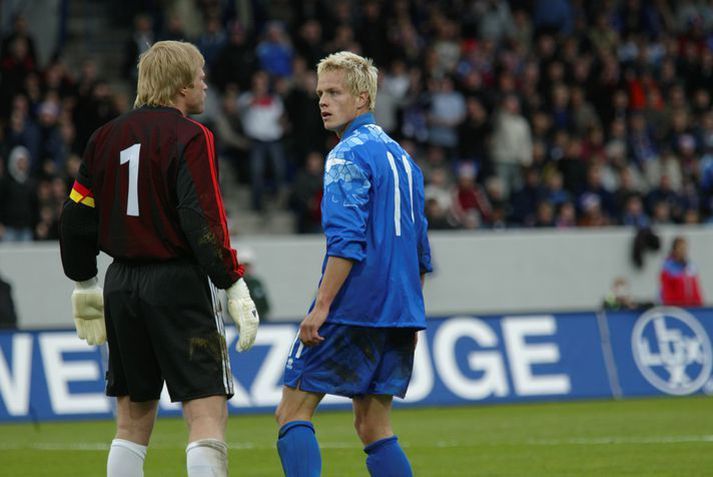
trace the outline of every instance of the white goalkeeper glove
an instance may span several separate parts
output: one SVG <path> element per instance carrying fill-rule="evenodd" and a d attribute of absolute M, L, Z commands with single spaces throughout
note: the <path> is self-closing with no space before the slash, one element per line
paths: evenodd
<path fill-rule="evenodd" d="M 226 290 L 227 296 L 228 310 L 231 317 L 235 323 L 239 335 L 239 339 L 236 348 L 238 352 L 246 351 L 252 347 L 257 333 L 259 322 L 259 316 L 255 305 L 251 297 L 245 281 L 241 278 Z"/>
<path fill-rule="evenodd" d="M 73 316 L 77 333 L 79 338 L 87 341 L 88 345 L 100 345 L 106 342 L 106 332 L 104 316 L 103 291 L 98 284 L 97 276 L 89 280 L 75 282 L 75 288 L 71 297 Z"/>

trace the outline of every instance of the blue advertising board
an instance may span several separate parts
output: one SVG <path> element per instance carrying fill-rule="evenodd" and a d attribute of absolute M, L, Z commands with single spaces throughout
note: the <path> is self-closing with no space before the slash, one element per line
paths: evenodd
<path fill-rule="evenodd" d="M 712 367 L 713 363 L 710 338 L 713 334 L 713 309 L 685 309 L 670 307 L 658 307 L 639 314 L 620 312 L 607 314 L 607 322 L 611 338 L 611 346 L 617 373 L 621 396 L 645 396 L 657 394 L 682 395 L 713 393 Z"/>
<path fill-rule="evenodd" d="M 416 351 L 413 377 L 405 400 L 397 400 L 397 406 L 514 402 L 670 394 L 676 395 L 713 392 L 711 377 L 712 358 L 710 338 L 713 334 L 713 309 L 684 310 L 676 308 L 656 308 L 645 312 L 524 314 L 503 316 L 456 316 L 430 319 L 428 330 L 421 332 Z M 74 331 L 0 331 L 0 421 L 108 418 L 113 415 L 113 400 L 103 396 L 106 348 L 91 347 L 76 337 Z M 254 347 L 247 353 L 235 353 L 236 330 L 226 326 L 226 337 L 230 347 L 236 394 L 229 402 L 230 413 L 272 412 L 280 399 L 283 367 L 297 330 L 297 323 L 262 324 Z M 171 403 L 164 389 L 159 408 L 162 415 L 180 414 L 180 404 Z M 344 398 L 326 397 L 324 407 L 345 407 L 350 402 Z"/>

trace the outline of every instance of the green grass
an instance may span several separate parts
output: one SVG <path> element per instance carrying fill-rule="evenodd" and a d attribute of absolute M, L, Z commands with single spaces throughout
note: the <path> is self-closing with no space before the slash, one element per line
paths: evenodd
<path fill-rule="evenodd" d="M 713 475 L 713 399 L 704 397 L 633 400 L 460 407 L 456 408 L 395 410 L 393 418 L 395 428 L 412 462 L 416 476 L 442 477 L 451 476 L 698 476 Z M 10 476 L 99 476 L 105 473 L 106 450 L 114 432 L 113 423 L 108 421 L 85 422 L 0 425 L 0 474 Z M 276 427 L 270 415 L 232 417 L 228 425 L 229 465 L 233 476 L 282 476 L 275 444 Z M 318 438 L 323 447 L 323 476 L 366 476 L 363 451 L 353 431 L 351 414 L 344 412 L 321 412 L 315 420 Z M 145 465 L 146 477 L 184 475 L 185 426 L 181 419 L 158 420 Z"/>

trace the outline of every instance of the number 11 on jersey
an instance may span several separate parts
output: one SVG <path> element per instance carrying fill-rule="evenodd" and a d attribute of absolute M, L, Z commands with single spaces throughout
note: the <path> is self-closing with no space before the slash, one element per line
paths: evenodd
<path fill-rule="evenodd" d="M 387 152 L 387 158 L 390 164 L 394 179 L 394 218 L 395 236 L 401 236 L 401 196 L 399 190 L 400 184 L 398 171 L 396 162 L 391 152 Z M 407 176 L 409 192 L 409 205 L 411 209 L 411 221 L 414 222 L 413 201 L 413 185 L 412 170 L 409 162 L 406 156 L 402 156 L 401 159 Z"/>
<path fill-rule="evenodd" d="M 129 176 L 126 214 L 130 216 L 139 216 L 138 191 L 139 163 L 141 143 L 135 144 L 125 149 L 120 152 L 120 164 L 122 165 L 128 162 L 129 164 Z"/>

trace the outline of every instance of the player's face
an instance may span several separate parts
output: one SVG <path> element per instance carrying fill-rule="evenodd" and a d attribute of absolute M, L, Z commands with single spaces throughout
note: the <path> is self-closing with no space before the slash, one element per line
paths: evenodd
<path fill-rule="evenodd" d="M 203 112 L 206 95 L 207 86 L 205 82 L 205 73 L 201 68 L 196 74 L 191 88 L 188 88 L 188 92 L 186 98 L 187 114 L 199 114 Z"/>
<path fill-rule="evenodd" d="M 358 103 L 359 98 L 352 95 L 346 85 L 345 76 L 345 72 L 341 70 L 333 70 L 331 71 L 326 71 L 319 75 L 317 85 L 316 92 L 319 98 L 319 107 L 325 129 L 333 131 L 341 136 L 348 125 L 359 113 Z"/>

